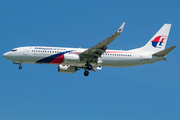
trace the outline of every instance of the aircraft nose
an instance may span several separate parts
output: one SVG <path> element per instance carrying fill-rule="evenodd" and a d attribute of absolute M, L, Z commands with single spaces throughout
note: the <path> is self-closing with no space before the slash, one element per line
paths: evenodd
<path fill-rule="evenodd" d="M 7 59 L 7 58 L 9 55 L 9 53 L 5 53 L 4 52 L 3 57 Z"/>

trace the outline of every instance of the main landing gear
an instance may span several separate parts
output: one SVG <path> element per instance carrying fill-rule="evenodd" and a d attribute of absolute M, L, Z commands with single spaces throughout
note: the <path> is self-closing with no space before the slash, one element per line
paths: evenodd
<path fill-rule="evenodd" d="M 87 76 L 89 75 L 89 71 L 85 70 L 84 75 Z"/>
<path fill-rule="evenodd" d="M 92 70 L 92 68 L 93 68 L 91 64 L 88 63 L 85 65 L 88 70 Z"/>
<path fill-rule="evenodd" d="M 88 61 L 87 64 L 85 65 L 85 72 L 84 73 L 85 76 L 88 76 L 89 75 L 89 71 L 87 71 L 87 70 L 92 70 L 93 68 L 92 65 Z M 86 70 L 86 69 L 88 69 Z"/>

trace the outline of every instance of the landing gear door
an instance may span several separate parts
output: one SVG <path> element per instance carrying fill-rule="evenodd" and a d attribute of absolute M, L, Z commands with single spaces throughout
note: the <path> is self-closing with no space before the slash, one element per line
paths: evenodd
<path fill-rule="evenodd" d="M 24 48 L 23 53 L 23 55 L 28 55 L 28 51 L 27 48 Z"/>

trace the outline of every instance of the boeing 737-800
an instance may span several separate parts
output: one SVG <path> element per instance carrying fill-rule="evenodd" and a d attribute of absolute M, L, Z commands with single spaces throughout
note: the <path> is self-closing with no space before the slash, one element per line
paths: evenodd
<path fill-rule="evenodd" d="M 145 46 L 139 48 L 126 51 L 120 50 L 108 50 L 107 47 L 110 43 L 122 33 L 125 23 L 125 21 L 116 32 L 109 37 L 98 44 L 88 49 L 76 48 L 55 47 L 33 46 L 25 47 L 21 47 L 15 48 L 8 52 L 3 54 L 3 57 L 11 61 L 15 64 L 19 64 L 19 69 L 22 69 L 21 63 L 25 63 L 48 64 L 53 64 L 58 65 L 58 72 L 67 73 L 74 73 L 78 70 L 80 69 L 84 69 L 85 70 L 84 75 L 87 76 L 89 75 L 89 71 L 91 70 L 96 72 L 96 70 L 101 70 L 102 66 L 107 67 L 125 67 L 141 65 L 146 64 L 151 64 L 158 61 L 165 60 L 166 60 L 166 55 L 177 46 L 173 46 L 166 49 L 165 48 L 169 33 L 171 26 L 171 24 L 164 24 L 160 30 L 151 38 Z"/>

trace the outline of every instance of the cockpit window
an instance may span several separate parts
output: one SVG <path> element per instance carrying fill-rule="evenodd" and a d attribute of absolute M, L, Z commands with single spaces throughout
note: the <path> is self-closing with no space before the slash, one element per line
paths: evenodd
<path fill-rule="evenodd" d="M 17 51 L 17 49 L 12 49 L 14 50 L 10 50 L 13 52 Z"/>

